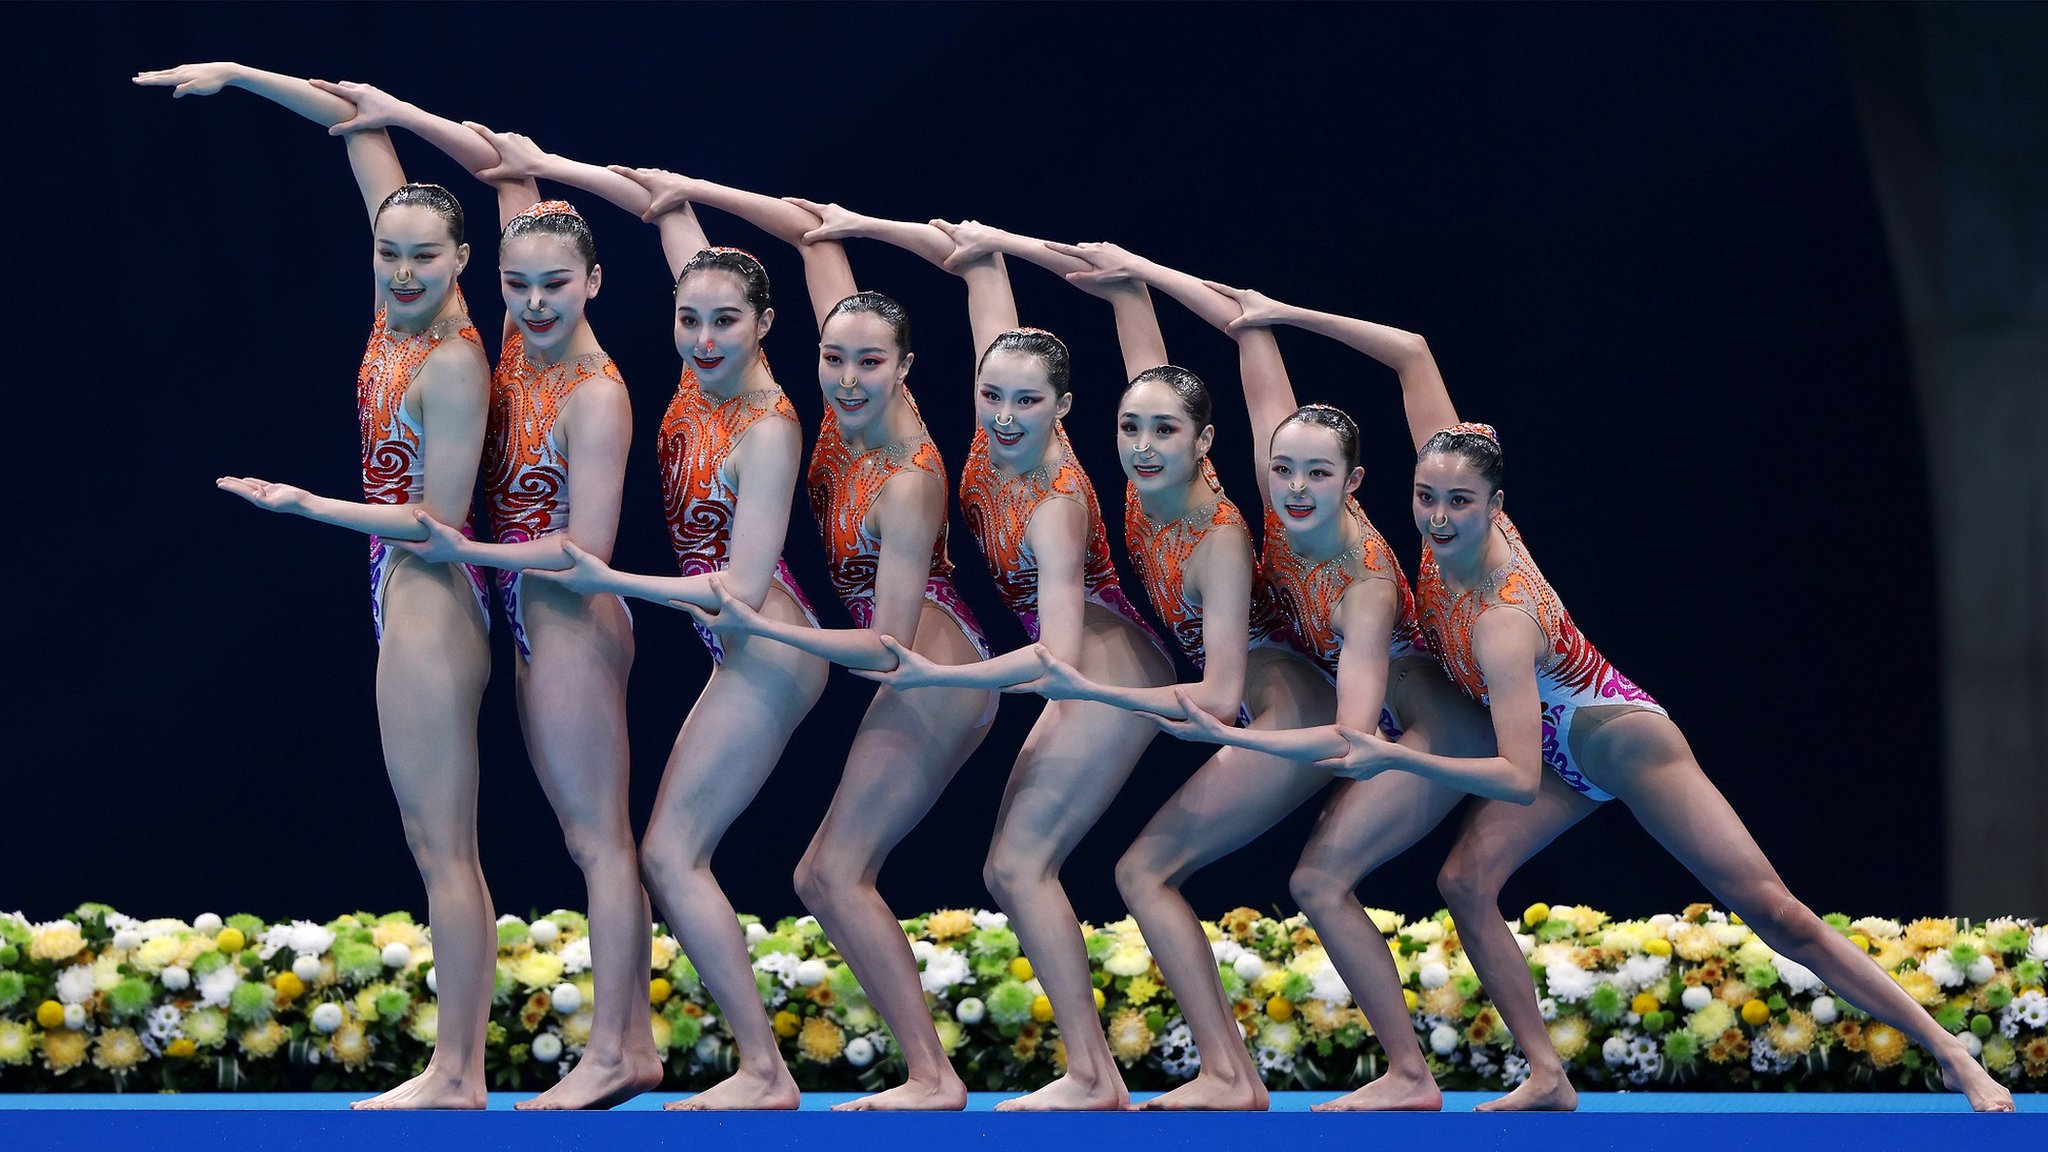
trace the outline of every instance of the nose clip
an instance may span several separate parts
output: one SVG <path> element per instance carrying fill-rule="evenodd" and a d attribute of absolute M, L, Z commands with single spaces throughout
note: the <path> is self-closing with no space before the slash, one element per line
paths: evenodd
<path fill-rule="evenodd" d="M 1305 483 L 1300 481 L 1290 481 L 1287 486 L 1290 493 L 1297 494 L 1305 493 L 1306 489 Z"/>
<path fill-rule="evenodd" d="M 392 279 L 395 285 L 406 285 L 411 283 L 413 279 L 413 272 L 409 265 L 402 265 Z"/>
<path fill-rule="evenodd" d="M 1441 529 L 1448 526 L 1448 519 L 1447 514 L 1440 512 L 1430 518 L 1428 522 L 1430 527 L 1437 529 Z"/>
<path fill-rule="evenodd" d="M 1010 426 L 1014 423 L 1014 414 L 1006 411 L 998 417 L 995 422 L 996 426 L 1006 428 Z"/>

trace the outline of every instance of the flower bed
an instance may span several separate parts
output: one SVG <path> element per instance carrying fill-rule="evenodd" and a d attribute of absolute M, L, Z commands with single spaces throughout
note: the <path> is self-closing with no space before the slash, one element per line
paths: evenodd
<path fill-rule="evenodd" d="M 62 920 L 39 924 L 0 913 L 0 1090 L 382 1090 L 423 1068 L 437 1032 L 430 936 L 405 913 L 268 924 L 250 916 L 139 920 L 88 904 Z M 1645 920 L 1615 921 L 1590 908 L 1533 906 L 1513 926 L 1530 964 L 1553 1042 L 1582 1086 L 1677 1088 L 1937 1089 L 1933 1064 L 1900 1033 L 1853 1010 L 1734 919 L 1703 905 Z M 1859 945 L 2007 1085 L 2048 1090 L 2048 931 L 2027 921 L 1892 920 L 1830 916 L 1827 921 Z M 1346 1088 L 1378 1074 L 1383 1053 L 1304 917 L 1276 919 L 1242 907 L 1207 925 L 1221 979 L 1260 1067 L 1273 1088 Z M 946 910 L 905 921 L 939 1037 L 973 1090 L 1033 1088 L 1059 1074 L 1065 1050 L 1018 941 L 1001 913 Z M 876 1011 L 812 917 L 771 924 L 742 917 L 762 1000 L 800 1085 L 819 1090 L 864 1090 L 901 1078 L 901 1063 Z M 503 917 L 486 1062 L 493 1089 L 539 1089 L 570 1068 L 590 1036 L 592 991 L 585 917 L 560 910 L 532 921 Z M 1496 1089 L 1517 1082 L 1527 1069 L 1472 972 L 1447 913 L 1415 920 L 1372 909 L 1405 984 L 1413 1028 L 1445 1088 Z M 1134 922 L 1083 927 L 1103 1026 L 1133 1088 L 1160 1088 L 1193 1075 L 1200 1058 Z M 657 926 L 648 991 L 672 1090 L 707 1087 L 735 1066 L 733 1043 L 689 960 Z"/>

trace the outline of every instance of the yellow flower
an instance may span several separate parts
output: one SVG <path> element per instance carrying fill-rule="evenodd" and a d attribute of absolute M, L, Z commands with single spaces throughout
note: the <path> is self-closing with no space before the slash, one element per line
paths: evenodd
<path fill-rule="evenodd" d="M 1803 1055 L 1811 1050 L 1818 1036 L 1817 1024 L 1809 1013 L 1795 1009 L 1788 1013 L 1786 1019 L 1771 1026 L 1766 1034 L 1771 1046 L 1780 1056 L 1789 1057 Z"/>
<path fill-rule="evenodd" d="M 1455 1019 L 1461 1017 L 1465 1001 L 1455 983 L 1447 983 L 1436 988 L 1427 990 L 1421 994 L 1421 1004 L 1426 1014 L 1443 1016 Z"/>
<path fill-rule="evenodd" d="M 418 925 L 399 921 L 392 921 L 378 925 L 372 932 L 373 943 L 380 951 L 391 943 L 404 943 L 409 950 L 419 948 L 426 943 L 426 936 Z"/>
<path fill-rule="evenodd" d="M 1653 937 L 1643 942 L 1642 950 L 1647 954 L 1659 956 L 1670 956 L 1673 951 L 1673 946 L 1668 939 Z"/>
<path fill-rule="evenodd" d="M 1051 1042 L 1050 1049 L 1051 1057 L 1058 1072 L 1062 1075 L 1066 1075 L 1067 1065 L 1067 1055 L 1066 1048 L 1063 1038 L 1056 1038 Z"/>
<path fill-rule="evenodd" d="M 1868 952 L 1870 948 L 1870 938 L 1866 935 L 1862 933 L 1851 933 L 1848 938 L 1857 947 L 1861 950 Z"/>
<path fill-rule="evenodd" d="M 1130 979 L 1125 989 L 1125 996 L 1128 1003 L 1135 1006 L 1140 1006 L 1149 1002 L 1157 996 L 1160 990 L 1160 986 L 1147 975 L 1140 975 Z"/>
<path fill-rule="evenodd" d="M 577 1011 L 563 1018 L 561 1024 L 561 1032 L 565 1044 L 578 1047 L 587 1046 L 594 1023 L 594 1006 L 587 1001 L 584 1006 Z"/>
<path fill-rule="evenodd" d="M 1116 1058 L 1127 1066 L 1146 1054 L 1152 1045 L 1154 1037 L 1141 1014 L 1131 1008 L 1124 1008 L 1112 1019 L 1106 1031 L 1107 1038 Z"/>
<path fill-rule="evenodd" d="M 1028 981 L 1033 978 L 1034 970 L 1028 958 L 1019 955 L 1008 962 L 1008 971 L 1011 977 L 1021 982 Z"/>
<path fill-rule="evenodd" d="M 950 1057 L 965 1040 L 965 1031 L 957 1021 L 949 1017 L 934 1020 L 934 1029 L 944 1050 Z"/>
<path fill-rule="evenodd" d="M 820 1063 L 829 1063 L 838 1058 L 844 1048 L 844 1034 L 838 1026 L 823 1017 L 812 1017 L 804 1022 L 798 1041 L 799 1053 L 805 1058 Z"/>
<path fill-rule="evenodd" d="M 1252 908 L 1239 906 L 1218 919 L 1218 926 L 1224 932 L 1242 941 L 1249 938 L 1253 929 L 1261 918 L 1259 912 Z"/>
<path fill-rule="evenodd" d="M 1551 910 L 1551 918 L 1563 917 L 1573 923 L 1580 935 L 1586 935 L 1596 930 L 1609 919 L 1607 914 L 1583 905 L 1574 905 L 1555 908 Z"/>
<path fill-rule="evenodd" d="M 1051 1022 L 1054 1017 L 1054 1010 L 1048 997 L 1044 995 L 1038 995 L 1033 999 L 1030 1009 L 1030 1013 L 1033 1020 L 1042 1023 Z"/>
<path fill-rule="evenodd" d="M 1152 965 L 1150 953 L 1143 945 L 1126 944 L 1118 947 L 1103 961 L 1103 968 L 1113 976 L 1132 977 L 1148 973 Z"/>
<path fill-rule="evenodd" d="M 1276 1021 L 1288 1021 L 1295 1015 L 1295 1005 L 1283 996 L 1275 994 L 1265 1003 L 1265 1011 L 1269 1018 Z"/>
<path fill-rule="evenodd" d="M 2017 1054 L 2010 1040 L 1999 1034 L 1995 1033 L 1984 1041 L 1982 1053 L 1982 1057 L 1987 1067 L 1995 1072 L 2002 1072 L 2010 1069 L 2017 1060 Z"/>
<path fill-rule="evenodd" d="M 274 983 L 277 996 L 282 1004 L 286 1004 L 302 995 L 305 990 L 304 982 L 293 972 L 288 971 L 277 974 Z"/>
<path fill-rule="evenodd" d="M 79 925 L 67 920 L 61 920 L 36 931 L 31 940 L 28 953 L 31 958 L 56 962 L 68 960 L 84 949 L 85 945 Z"/>
<path fill-rule="evenodd" d="M 1286 982 L 1287 972 L 1280 968 L 1268 968 L 1253 985 L 1253 990 L 1264 996 L 1277 995 Z"/>
<path fill-rule="evenodd" d="M 436 1001 L 428 1000 L 417 1005 L 407 1026 L 407 1032 L 412 1038 L 430 1046 L 437 1042 L 438 1030 L 438 1005 Z"/>
<path fill-rule="evenodd" d="M 1657 1011 L 1661 1006 L 1661 1000 L 1653 994 L 1648 992 L 1638 992 L 1631 1001 L 1630 1010 L 1640 1015 L 1646 1015 L 1651 1012 Z"/>
<path fill-rule="evenodd" d="M 220 950 L 231 954 L 239 952 L 247 946 L 246 937 L 240 929 L 229 927 L 221 930 L 214 938 L 216 946 Z"/>
<path fill-rule="evenodd" d="M 42 1038 L 42 1049 L 44 1065 L 52 1072 L 61 1074 L 83 1063 L 87 1057 L 88 1041 L 82 1031 L 59 1028 L 45 1033 Z"/>
<path fill-rule="evenodd" d="M 1091 988 L 1092 996 L 1095 1010 L 1098 1014 L 1106 1007 L 1106 996 L 1101 988 Z"/>
<path fill-rule="evenodd" d="M 371 1046 L 366 1033 L 359 1021 L 348 1020 L 333 1034 L 330 1043 L 330 1050 L 335 1060 L 350 1069 L 357 1069 L 366 1064 L 370 1058 Z"/>
<path fill-rule="evenodd" d="M 1407 1011 L 1412 1014 L 1417 1011 L 1420 1002 L 1418 994 L 1412 989 L 1403 988 L 1403 993 Z"/>
<path fill-rule="evenodd" d="M 673 1042 L 673 1025 L 665 1014 L 659 1012 L 651 1014 L 651 1030 L 654 1043 L 658 1051 L 666 1056 Z"/>
<path fill-rule="evenodd" d="M 1899 939 L 1883 939 L 1875 942 L 1871 950 L 1872 958 L 1888 972 L 1896 972 L 1910 955 L 1904 942 Z"/>
<path fill-rule="evenodd" d="M 650 971 L 664 971 L 673 963 L 680 951 L 679 943 L 670 935 L 661 935 L 653 938 L 651 948 Z"/>
<path fill-rule="evenodd" d="M 56 1029 L 64 1024 L 64 1006 L 56 1000 L 46 1000 L 39 1005 L 36 1012 L 36 1021 L 43 1029 Z"/>
<path fill-rule="evenodd" d="M 1731 1028 L 1736 1018 L 1734 1010 L 1724 1002 L 1715 999 L 1691 1014 L 1685 1025 L 1702 1043 L 1711 1041 Z"/>
<path fill-rule="evenodd" d="M 514 979 L 522 986 L 530 990 L 549 988 L 559 981 L 563 970 L 563 961 L 556 953 L 535 951 L 520 957 L 510 963 L 509 970 Z"/>
<path fill-rule="evenodd" d="M 1672 942 L 1674 949 L 1680 958 L 1695 963 L 1707 960 L 1719 952 L 1720 946 L 1718 938 L 1710 928 L 1702 925 L 1687 925 L 1680 928 Z"/>
<path fill-rule="evenodd" d="M 1744 1023 L 1752 1027 L 1759 1027 L 1769 1021 L 1771 1013 L 1767 1003 L 1760 999 L 1749 999 L 1742 1006 L 1740 1014 Z"/>
<path fill-rule="evenodd" d="M 1314 1032 L 1325 1034 L 1332 1032 L 1343 1025 L 1348 1015 L 1347 1011 L 1321 1000 L 1310 998 L 1293 1007 L 1307 1026 Z"/>
<path fill-rule="evenodd" d="M 673 993 L 673 986 L 667 979 L 658 977 L 650 980 L 649 993 L 650 1005 L 660 1005 L 666 1002 Z"/>
<path fill-rule="evenodd" d="M 180 1037 L 171 1041 L 166 1047 L 165 1052 L 167 1057 L 178 1059 L 189 1059 L 196 1053 L 196 1045 L 189 1039 Z"/>
<path fill-rule="evenodd" d="M 1950 943 L 1956 933 L 1956 925 L 1952 919 L 1926 918 L 1914 921 L 1905 928 L 1904 935 L 1906 942 L 1918 950 L 1925 951 L 1943 947 Z"/>
<path fill-rule="evenodd" d="M 801 1020 L 796 1014 L 787 1010 L 780 1010 L 772 1017 L 772 1028 L 778 1037 L 786 1039 L 796 1035 L 801 1025 Z"/>
<path fill-rule="evenodd" d="M 1732 1007 L 1738 1008 L 1755 998 L 1753 989 L 1741 979 L 1730 976 L 1716 990 L 1716 997 Z"/>
<path fill-rule="evenodd" d="M 149 974 L 157 973 L 177 959 L 184 946 L 182 941 L 172 936 L 158 936 L 144 942 L 130 957 L 130 962 L 137 970 Z"/>
<path fill-rule="evenodd" d="M 17 1021 L 0 1019 L 0 1065 L 19 1065 L 27 1063 L 32 1057 L 37 1044 L 37 1035 L 28 1025 Z"/>
<path fill-rule="evenodd" d="M 1586 1017 L 1575 1014 L 1560 1017 L 1548 1024 L 1548 1033 L 1560 1058 L 1568 1061 L 1576 1058 L 1586 1050 L 1590 1040 L 1590 1030 Z"/>
<path fill-rule="evenodd" d="M 271 1057 L 290 1040 L 290 1033 L 273 1018 L 244 1032 L 239 1040 L 244 1053 L 261 1058 Z"/>
<path fill-rule="evenodd" d="M 934 941 L 942 942 L 966 935 L 974 929 L 972 914 L 964 910 L 950 909 L 933 913 L 926 919 L 926 932 Z"/>
<path fill-rule="evenodd" d="M 93 1045 L 92 1062 L 98 1068 L 118 1075 L 133 1068 L 147 1058 L 147 1053 L 133 1029 L 121 1028 L 101 1033 Z"/>
<path fill-rule="evenodd" d="M 1525 927 L 1534 928 L 1548 921 L 1552 914 L 1552 909 L 1546 904 L 1538 902 L 1527 907 L 1522 916 L 1522 922 Z"/>
<path fill-rule="evenodd" d="M 1864 1029 L 1864 1042 L 1866 1051 L 1874 1066 L 1881 1068 L 1889 1067 L 1899 1062 L 1908 1049 L 1908 1041 L 1903 1033 L 1880 1022 L 1872 1021 Z"/>
<path fill-rule="evenodd" d="M 1396 933 L 1405 922 L 1405 917 L 1392 911 L 1369 907 L 1364 910 L 1382 936 Z"/>
<path fill-rule="evenodd" d="M 1901 987 L 1919 1004 L 1930 1007 L 1939 1006 L 1945 999 L 1943 992 L 1930 975 L 1917 969 L 1897 972 L 1894 977 Z"/>

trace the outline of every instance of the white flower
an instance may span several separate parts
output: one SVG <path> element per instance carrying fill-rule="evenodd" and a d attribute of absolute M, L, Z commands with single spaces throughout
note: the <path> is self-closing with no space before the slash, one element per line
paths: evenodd
<path fill-rule="evenodd" d="M 1265 964 L 1262 958 L 1247 951 L 1230 962 L 1231 969 L 1242 979 L 1249 983 L 1257 980 L 1265 973 Z"/>
<path fill-rule="evenodd" d="M 1713 995 L 1711 991 L 1703 986 L 1696 986 L 1687 987 L 1681 995 L 1681 1004 L 1690 1012 L 1700 1010 L 1713 1000 Z"/>
<path fill-rule="evenodd" d="M 1405 916 L 1389 910 L 1369 907 L 1364 910 L 1377 930 L 1383 935 L 1393 935 L 1405 922 Z"/>
<path fill-rule="evenodd" d="M 156 918 L 133 925 L 145 941 L 162 936 L 172 935 L 189 930 L 189 926 L 182 921 L 172 918 Z"/>
<path fill-rule="evenodd" d="M 69 1029 L 76 1030 L 83 1029 L 89 1019 L 86 1010 L 82 1004 L 69 1004 L 64 1006 L 63 1011 L 64 1026 Z"/>
<path fill-rule="evenodd" d="M 338 1030 L 344 1021 L 344 1013 L 340 1005 L 330 1002 L 320 1004 L 313 1009 L 310 1018 L 312 1026 L 321 1033 L 330 1034 Z"/>
<path fill-rule="evenodd" d="M 939 947 L 933 951 L 919 977 L 921 987 L 928 993 L 939 994 L 969 978 L 971 970 L 967 957 L 949 947 Z"/>
<path fill-rule="evenodd" d="M 529 933 L 536 946 L 544 948 L 552 946 L 561 936 L 561 926 L 552 920 L 541 919 L 533 922 L 529 929 Z"/>
<path fill-rule="evenodd" d="M 1831 996 L 1821 996 L 1814 998 L 1809 1007 L 1809 1013 L 1819 1025 L 1829 1025 L 1835 1022 L 1839 1015 L 1835 999 Z"/>
<path fill-rule="evenodd" d="M 303 983 L 311 984 L 321 975 L 322 963 L 318 955 L 301 953 L 295 957 L 291 970 Z"/>
<path fill-rule="evenodd" d="M 148 1035 L 163 1043 L 183 1036 L 182 1025 L 183 1014 L 175 1004 L 164 1004 L 159 1006 L 150 1013 L 146 1026 Z"/>
<path fill-rule="evenodd" d="M 2039 961 L 2048 962 L 2048 927 L 2035 929 L 2029 938 L 2027 948 L 2027 954 L 2029 958 Z"/>
<path fill-rule="evenodd" d="M 1418 980 L 1424 989 L 1436 989 L 1448 983 L 1450 976 L 1447 966 L 1439 962 L 1432 962 L 1423 966 L 1418 973 Z"/>
<path fill-rule="evenodd" d="M 1669 969 L 1669 957 L 1643 953 L 1628 957 L 1616 973 L 1615 982 L 1627 994 L 1664 980 Z"/>
<path fill-rule="evenodd" d="M 1593 992 L 1597 982 L 1593 974 L 1569 964 L 1552 965 L 1546 969 L 1546 986 L 1552 997 L 1560 1001 L 1571 1003 L 1582 1001 Z"/>
<path fill-rule="evenodd" d="M 132 951 L 140 946 L 142 939 L 140 933 L 131 928 L 118 931 L 114 936 L 112 944 L 114 949 L 125 953 Z"/>
<path fill-rule="evenodd" d="M 1641 1065 L 1661 1056 L 1658 1042 L 1650 1036 L 1638 1035 L 1629 1040 L 1630 1054 L 1629 1063 Z"/>
<path fill-rule="evenodd" d="M 1629 1041 L 1619 1035 L 1611 1035 L 1602 1043 L 1602 1059 L 1610 1066 L 1621 1066 L 1632 1062 L 1632 1049 Z"/>
<path fill-rule="evenodd" d="M 784 989 L 794 985 L 795 971 L 800 962 L 796 956 L 789 953 L 774 952 L 765 954 L 754 961 L 752 966 L 756 971 L 771 974 L 777 979 Z"/>
<path fill-rule="evenodd" d="M 1503 1061 L 1501 1074 L 1504 1084 L 1511 1088 L 1519 1085 L 1527 1079 L 1530 1069 L 1527 1059 L 1518 1051 L 1509 1053 Z"/>
<path fill-rule="evenodd" d="M 1557 1001 L 1550 997 L 1541 997 L 1539 1001 L 1539 1011 L 1542 1017 L 1546 1022 L 1555 1020 L 1558 1014 L 1558 1008 Z"/>
<path fill-rule="evenodd" d="M 316 958 L 328 951 L 335 943 L 335 934 L 323 926 L 304 920 L 292 921 L 286 932 L 285 943 L 297 956 L 311 956 Z"/>
<path fill-rule="evenodd" d="M 824 982 L 829 974 L 828 965 L 822 960 L 814 958 L 801 961 L 797 966 L 793 975 L 796 984 L 805 987 L 814 987 Z"/>
<path fill-rule="evenodd" d="M 1969 1055 L 1974 1059 L 1982 1053 L 1982 1041 L 1972 1032 L 1966 1029 L 1958 1036 Z"/>
<path fill-rule="evenodd" d="M 58 975 L 55 982 L 57 998 L 63 1005 L 78 1004 L 90 999 L 96 990 L 94 971 L 91 965 L 72 965 L 62 970 Z"/>
<path fill-rule="evenodd" d="M 749 947 L 757 944 L 766 939 L 772 934 L 767 927 L 757 922 L 747 924 L 744 933 L 745 939 Z"/>
<path fill-rule="evenodd" d="M 1536 938 L 1532 935 L 1515 932 L 1514 937 L 1517 946 L 1525 960 L 1532 955 L 1536 947 Z"/>
<path fill-rule="evenodd" d="M 1677 919 L 1673 914 L 1661 913 L 1650 918 L 1646 923 L 1661 929 L 1667 929 L 1677 923 Z"/>
<path fill-rule="evenodd" d="M 1004 913 L 997 911 L 981 910 L 974 913 L 972 917 L 972 921 L 977 929 L 987 930 L 1005 927 L 1009 922 L 1009 917 Z"/>
<path fill-rule="evenodd" d="M 939 947 L 931 941 L 926 939 L 919 939 L 911 942 L 911 949 L 916 960 L 921 963 L 928 962 Z"/>
<path fill-rule="evenodd" d="M 172 966 L 164 968 L 159 975 L 160 981 L 168 991 L 182 991 L 190 987 L 191 981 L 189 970 L 180 966 Z"/>
<path fill-rule="evenodd" d="M 570 974 L 576 974 L 589 970 L 591 963 L 590 939 L 586 936 L 579 938 L 560 948 L 558 954 L 563 962 L 563 972 Z M 552 923 L 552 921 L 542 921 L 540 923 Z"/>
<path fill-rule="evenodd" d="M 1151 953 L 1143 945 L 1125 945 L 1117 948 L 1103 961 L 1103 968 L 1113 976 L 1130 977 L 1148 972 L 1152 965 Z"/>
<path fill-rule="evenodd" d="M 550 1003 L 554 1011 L 565 1015 L 577 1012 L 583 1005 L 583 997 L 580 988 L 576 984 L 564 982 L 557 985 L 551 990 Z"/>
<path fill-rule="evenodd" d="M 1921 959 L 1919 969 L 1934 981 L 1938 987 L 1953 988 L 1962 985 L 1966 978 L 1964 973 L 1954 962 L 1948 948 L 1941 948 L 1930 952 Z"/>
<path fill-rule="evenodd" d="M 1457 1049 L 1460 1034 L 1447 1024 L 1437 1024 L 1429 1033 L 1429 1042 L 1432 1050 L 1439 1056 L 1448 1056 Z"/>
<path fill-rule="evenodd" d="M 226 1007 L 232 992 L 242 983 L 240 971 L 234 963 L 226 964 L 199 978 L 197 984 L 203 1003 L 210 1006 Z"/>
<path fill-rule="evenodd" d="M 1246 950 L 1234 940 L 1224 939 L 1210 942 L 1213 958 L 1219 967 L 1233 965 L 1241 957 L 1248 954 Z"/>
<path fill-rule="evenodd" d="M 425 981 L 428 991 L 434 995 L 438 995 L 438 965 L 427 970 Z"/>
<path fill-rule="evenodd" d="M 2039 990 L 2029 990 L 2016 997 L 2001 1011 L 1999 1030 L 2008 1038 L 2015 1038 L 2021 1026 L 2038 1029 L 2048 1026 L 2048 996 Z"/>
<path fill-rule="evenodd" d="M 1168 1024 L 1156 1047 L 1162 1069 L 1170 1076 L 1189 1080 L 1199 1072 L 1201 1064 L 1200 1054 L 1193 1042 L 1190 1030 L 1182 1018 L 1175 1017 Z"/>
<path fill-rule="evenodd" d="M 1414 943 L 1425 945 L 1438 942 L 1445 938 L 1445 931 L 1441 922 L 1433 919 L 1423 919 L 1406 926 L 1402 934 Z"/>
<path fill-rule="evenodd" d="M 1903 935 L 1903 928 L 1898 921 L 1875 917 L 1865 917 L 1852 922 L 1851 928 L 1873 939 L 1894 939 Z"/>
<path fill-rule="evenodd" d="M 1997 969 L 1995 963 L 1990 956 L 1981 955 L 1968 966 L 1966 974 L 1971 983 L 1984 984 L 1989 982 L 1995 977 Z"/>
<path fill-rule="evenodd" d="M 530 1051 L 535 1060 L 544 1064 L 552 1064 L 562 1056 L 563 1045 L 559 1036 L 551 1032 L 538 1034 L 532 1041 Z"/>
<path fill-rule="evenodd" d="M 850 1066 L 857 1068 L 864 1068 L 874 1061 L 876 1053 L 873 1043 L 866 1037 L 856 1036 L 845 1044 L 842 1054 Z"/>
<path fill-rule="evenodd" d="M 1806 994 L 1821 987 L 1821 980 L 1813 971 L 1798 962 L 1780 955 L 1774 955 L 1772 963 L 1781 980 L 1793 994 Z"/>
<path fill-rule="evenodd" d="M 1746 942 L 1753 934 L 1747 926 L 1721 923 L 1710 926 L 1713 934 L 1723 948 L 1734 948 Z"/>
<path fill-rule="evenodd" d="M 717 1059 L 722 1047 L 722 1042 L 718 1036 L 708 1033 L 701 1036 L 693 1051 L 696 1059 L 701 1063 L 708 1063 Z"/>
<path fill-rule="evenodd" d="M 966 997 L 959 1001 L 954 1008 L 954 1014 L 957 1021 L 964 1025 L 971 1026 L 980 1023 L 985 1015 L 985 1003 L 977 997 Z"/>
<path fill-rule="evenodd" d="M 210 937 L 216 935 L 223 926 L 222 918 L 214 913 L 209 912 L 199 915 L 193 922 L 194 929 L 199 932 Z"/>
<path fill-rule="evenodd" d="M 381 955 L 382 962 L 386 968 L 398 969 L 404 967 L 411 961 L 411 950 L 406 943 L 394 941 L 383 948 Z"/>

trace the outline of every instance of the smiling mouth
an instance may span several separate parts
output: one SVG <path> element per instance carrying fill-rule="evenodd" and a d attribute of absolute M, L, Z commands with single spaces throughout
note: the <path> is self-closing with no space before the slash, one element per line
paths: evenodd
<path fill-rule="evenodd" d="M 849 412 L 856 411 L 864 407 L 870 400 L 866 397 L 849 398 L 843 397 L 834 397 L 834 402 L 843 410 Z"/>
<path fill-rule="evenodd" d="M 402 288 L 394 286 L 389 289 L 392 296 L 397 300 L 403 303 L 413 303 L 424 294 L 425 288 L 416 286 Z"/>
<path fill-rule="evenodd" d="M 1133 471 L 1144 477 L 1151 477 L 1160 474 L 1164 469 L 1163 463 L 1134 463 L 1132 467 Z"/>
<path fill-rule="evenodd" d="M 721 355 L 712 357 L 696 356 L 692 357 L 694 363 L 697 368 L 704 371 L 711 371 L 724 362 L 725 357 Z"/>
<path fill-rule="evenodd" d="M 1288 515 L 1298 519 L 1305 518 L 1313 514 L 1316 507 L 1312 504 L 1297 504 L 1289 503 L 1283 504 L 1283 508 Z"/>
<path fill-rule="evenodd" d="M 1428 533 L 1430 537 L 1435 543 L 1442 544 L 1447 543 L 1456 538 L 1457 533 L 1440 534 L 1433 530 Z"/>
<path fill-rule="evenodd" d="M 1007 432 L 994 428 L 990 428 L 990 435 L 1004 446 L 1013 446 L 1022 440 L 1026 432 L 1020 428 Z"/>
<path fill-rule="evenodd" d="M 522 322 L 530 331 L 538 333 L 550 330 L 561 317 L 549 317 L 543 320 L 537 320 L 523 317 Z"/>

